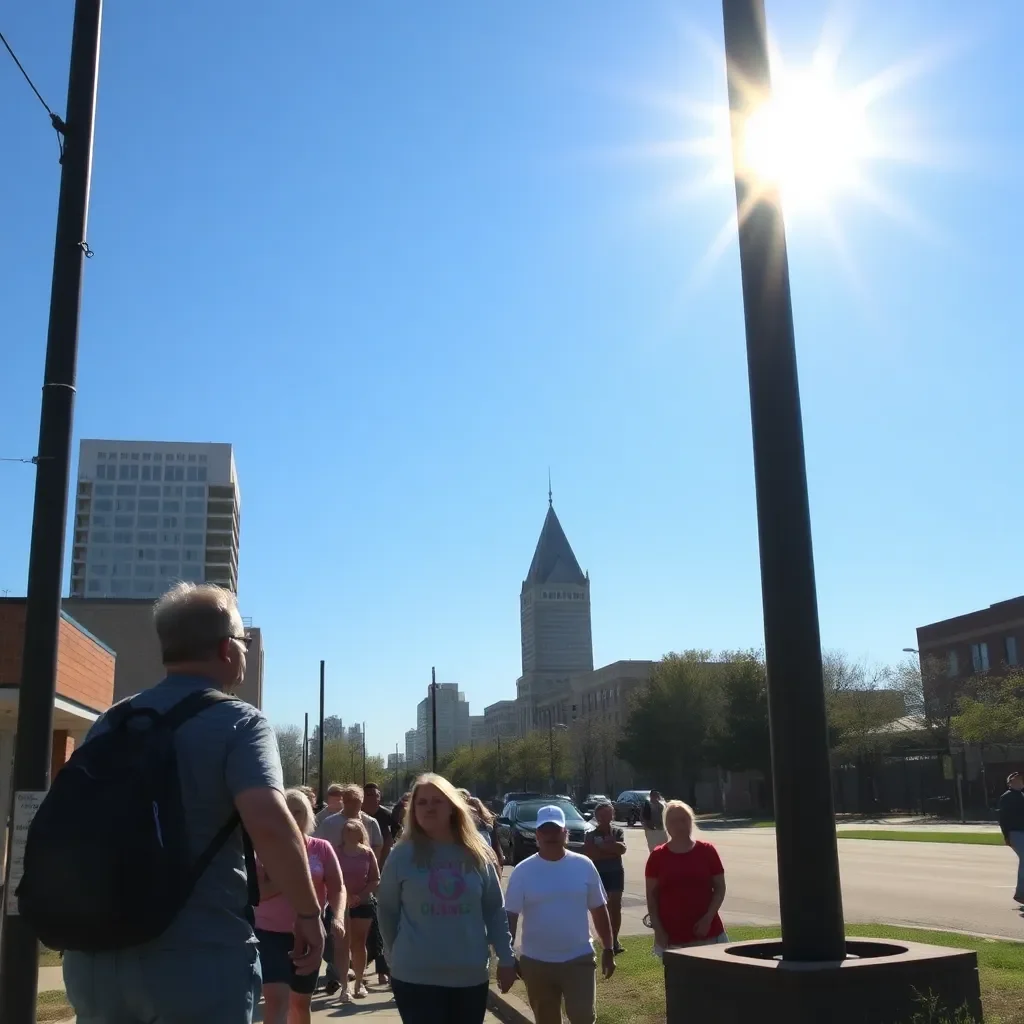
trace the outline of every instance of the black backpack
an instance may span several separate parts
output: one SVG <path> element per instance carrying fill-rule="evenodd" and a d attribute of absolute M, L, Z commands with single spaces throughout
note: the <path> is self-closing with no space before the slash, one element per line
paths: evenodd
<path fill-rule="evenodd" d="M 175 729 L 217 702 L 234 699 L 217 690 L 207 689 L 189 695 L 164 713 L 123 701 L 107 713 L 108 729 L 77 748 L 54 780 L 30 825 L 26 841 L 23 876 L 16 891 L 19 913 L 41 942 L 50 949 L 94 952 L 134 947 L 160 937 L 181 910 L 196 883 L 241 822 L 235 812 L 195 862 L 191 862 L 174 740 Z M 258 903 L 255 863 L 251 845 L 243 829 L 251 908 Z"/>

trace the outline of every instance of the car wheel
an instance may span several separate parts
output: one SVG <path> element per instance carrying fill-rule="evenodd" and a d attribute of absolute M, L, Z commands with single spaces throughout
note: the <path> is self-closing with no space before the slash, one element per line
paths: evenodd
<path fill-rule="evenodd" d="M 635 827 L 639 820 L 637 812 L 635 810 L 631 810 L 628 817 L 627 822 L 628 827 Z"/>

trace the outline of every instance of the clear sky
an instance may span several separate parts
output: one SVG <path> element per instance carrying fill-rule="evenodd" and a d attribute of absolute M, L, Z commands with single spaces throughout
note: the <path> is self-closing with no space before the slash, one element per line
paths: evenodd
<path fill-rule="evenodd" d="M 328 660 L 328 712 L 366 723 L 372 752 L 401 742 L 430 676 L 462 685 L 474 711 L 513 694 L 520 667 L 518 595 L 545 513 L 549 465 L 558 515 L 592 584 L 595 662 L 658 657 L 673 648 L 759 646 L 762 638 L 749 418 L 736 243 L 713 246 L 734 208 L 730 182 L 708 174 L 705 109 L 726 102 L 718 2 L 628 4 L 610 0 L 523 4 L 208 3 L 107 2 L 100 91 L 75 426 L 78 437 L 231 441 L 243 493 L 240 601 L 266 635 L 266 711 L 279 724 L 316 712 L 318 659 Z M 875 661 L 896 661 L 919 625 L 1021 593 L 1022 549 L 1020 266 L 1022 134 L 1019 69 L 1024 4 L 870 0 L 840 8 L 806 0 L 768 3 L 770 26 L 788 68 L 808 67 L 822 36 L 841 42 L 835 78 L 844 90 L 870 80 L 876 156 L 863 167 L 869 188 L 836 190 L 824 210 L 795 203 L 788 225 L 823 643 Z M 35 452 L 59 168 L 47 117 L 7 57 L 0 52 L 0 457 Z M 72 0 L 23 0 L 3 6 L 2 29 L 54 110 L 64 111 Z M 0 591 L 24 593 L 34 470 L 0 462 Z"/>

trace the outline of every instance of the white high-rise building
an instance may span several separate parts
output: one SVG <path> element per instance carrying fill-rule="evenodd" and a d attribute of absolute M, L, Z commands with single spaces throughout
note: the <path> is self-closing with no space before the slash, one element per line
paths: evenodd
<path fill-rule="evenodd" d="M 70 591 L 71 597 L 156 599 L 178 580 L 217 583 L 237 592 L 238 574 L 240 495 L 231 444 L 152 441 L 82 440 L 80 446 Z"/>

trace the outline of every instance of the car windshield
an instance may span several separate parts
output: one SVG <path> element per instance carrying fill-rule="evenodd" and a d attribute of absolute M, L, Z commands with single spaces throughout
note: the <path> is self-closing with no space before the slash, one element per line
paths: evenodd
<path fill-rule="evenodd" d="M 535 821 L 540 808 L 547 806 L 556 806 L 562 809 L 568 822 L 575 821 L 583 821 L 582 816 L 571 802 L 560 800 L 536 800 L 518 804 L 517 817 L 519 821 Z"/>

